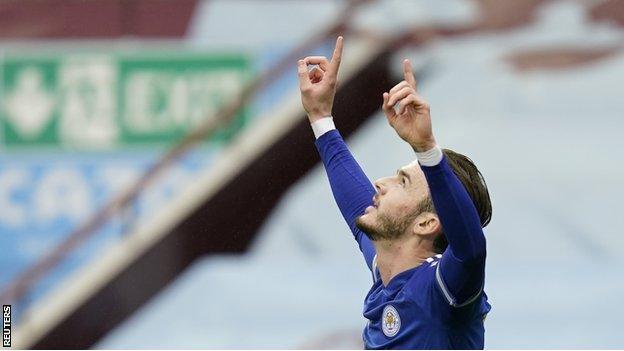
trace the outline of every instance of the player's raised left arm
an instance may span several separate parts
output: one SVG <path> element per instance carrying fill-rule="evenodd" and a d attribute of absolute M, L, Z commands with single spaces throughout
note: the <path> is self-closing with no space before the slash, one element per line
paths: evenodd
<path fill-rule="evenodd" d="M 468 193 L 449 165 L 433 134 L 429 104 L 416 92 L 416 83 L 410 61 L 404 60 L 404 80 L 383 96 L 384 102 L 383 108 L 390 124 L 401 138 L 412 146 L 416 153 L 426 178 L 436 211 L 449 245 L 443 256 L 439 267 L 438 282 L 448 302 L 454 306 L 460 306 L 467 303 L 480 294 L 483 284 L 486 249 L 485 240 L 478 213 Z M 395 104 L 400 105 L 397 112 L 394 108 Z"/>

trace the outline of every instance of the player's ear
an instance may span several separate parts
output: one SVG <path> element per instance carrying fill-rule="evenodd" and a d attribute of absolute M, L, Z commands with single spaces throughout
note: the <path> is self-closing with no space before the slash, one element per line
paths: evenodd
<path fill-rule="evenodd" d="M 429 212 L 422 212 L 416 219 L 414 224 L 413 229 L 414 234 L 424 236 L 434 235 L 441 230 L 441 225 L 438 217 L 436 214 Z"/>

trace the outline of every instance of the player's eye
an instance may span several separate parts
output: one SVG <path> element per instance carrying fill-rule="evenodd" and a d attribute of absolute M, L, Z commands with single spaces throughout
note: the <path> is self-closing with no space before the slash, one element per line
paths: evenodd
<path fill-rule="evenodd" d="M 406 178 L 404 177 L 401 178 L 402 184 L 404 187 L 406 184 Z"/>

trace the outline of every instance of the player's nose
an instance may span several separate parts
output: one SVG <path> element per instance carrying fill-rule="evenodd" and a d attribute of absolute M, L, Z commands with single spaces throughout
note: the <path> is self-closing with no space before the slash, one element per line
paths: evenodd
<path fill-rule="evenodd" d="M 383 177 L 382 179 L 379 179 L 374 182 L 374 185 L 376 189 L 378 194 L 383 195 L 385 192 L 385 188 L 386 188 L 383 181 Z"/>

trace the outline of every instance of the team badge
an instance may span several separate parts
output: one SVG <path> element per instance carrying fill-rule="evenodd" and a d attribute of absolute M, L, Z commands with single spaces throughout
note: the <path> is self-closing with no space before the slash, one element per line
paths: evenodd
<path fill-rule="evenodd" d="M 391 305 L 387 305 L 384 309 L 382 315 L 382 330 L 384 334 L 388 337 L 392 337 L 396 335 L 399 331 L 401 326 L 401 322 L 400 317 L 397 310 Z"/>

